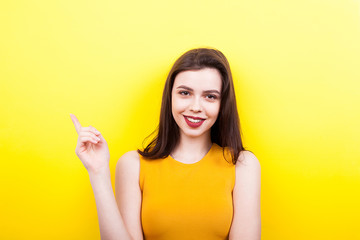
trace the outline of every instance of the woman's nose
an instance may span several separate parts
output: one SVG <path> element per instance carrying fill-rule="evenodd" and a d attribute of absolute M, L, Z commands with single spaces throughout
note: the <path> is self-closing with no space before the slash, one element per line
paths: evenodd
<path fill-rule="evenodd" d="M 190 109 L 191 110 L 195 112 L 200 112 L 202 109 L 201 105 L 200 100 L 199 98 L 194 98 L 191 104 Z"/>

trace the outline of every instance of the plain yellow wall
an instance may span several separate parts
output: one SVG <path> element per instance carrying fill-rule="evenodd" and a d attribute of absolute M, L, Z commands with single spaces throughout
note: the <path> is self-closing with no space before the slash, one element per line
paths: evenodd
<path fill-rule="evenodd" d="M 360 188 L 360 5 L 358 0 L 289 0 L 167 1 L 75 1 L 65 0 L 53 1 L 37 0 L 31 1 L 9 0 L 0 2 L 0 137 L 1 165 L 0 169 L 1 197 L 0 239 L 100 239 L 95 203 L 87 172 L 75 154 L 77 136 L 69 114 L 74 113 L 84 126 L 92 125 L 102 132 L 110 147 L 112 180 L 114 184 L 115 163 L 122 154 L 141 146 L 142 140 L 155 129 L 158 119 L 162 90 L 167 73 L 175 59 L 190 48 L 208 46 L 220 49 L 229 59 L 233 72 L 245 146 L 256 154 L 262 165 L 262 240 L 359 239 Z"/>

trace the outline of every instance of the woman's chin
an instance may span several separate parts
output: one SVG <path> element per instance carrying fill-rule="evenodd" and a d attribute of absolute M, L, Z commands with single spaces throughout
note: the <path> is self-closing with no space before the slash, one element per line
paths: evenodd
<path fill-rule="evenodd" d="M 184 137 L 189 138 L 201 138 L 210 136 L 210 132 L 209 130 L 204 132 L 203 130 L 197 129 L 188 129 L 184 131 L 181 131 L 181 135 Z"/>

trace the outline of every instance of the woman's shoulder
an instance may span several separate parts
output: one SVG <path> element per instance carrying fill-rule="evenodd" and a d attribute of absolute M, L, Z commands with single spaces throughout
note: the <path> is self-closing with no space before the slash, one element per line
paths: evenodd
<path fill-rule="evenodd" d="M 119 158 L 116 168 L 125 168 L 130 170 L 133 169 L 135 170 L 139 168 L 140 162 L 140 157 L 137 151 L 135 150 L 124 153 L 124 154 Z"/>
<path fill-rule="evenodd" d="M 240 152 L 238 159 L 236 163 L 237 168 L 250 168 L 260 168 L 260 163 L 255 154 L 250 151 L 246 150 L 244 150 Z"/>
<path fill-rule="evenodd" d="M 128 159 L 138 159 L 139 161 L 139 153 L 135 150 L 131 150 L 133 151 L 129 151 L 125 153 L 121 156 L 121 158 Z"/>

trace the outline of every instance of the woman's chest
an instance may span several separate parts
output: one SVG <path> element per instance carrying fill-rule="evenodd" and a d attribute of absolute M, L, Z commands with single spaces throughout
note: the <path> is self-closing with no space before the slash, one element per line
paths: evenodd
<path fill-rule="evenodd" d="M 227 169 L 222 171 L 218 169 L 198 169 L 194 168 L 172 169 L 164 169 L 160 167 L 155 170 L 147 173 L 144 179 L 141 215 L 144 234 L 147 239 L 226 239 L 232 222 L 233 212 L 232 192 L 234 181 L 232 169 Z"/>

